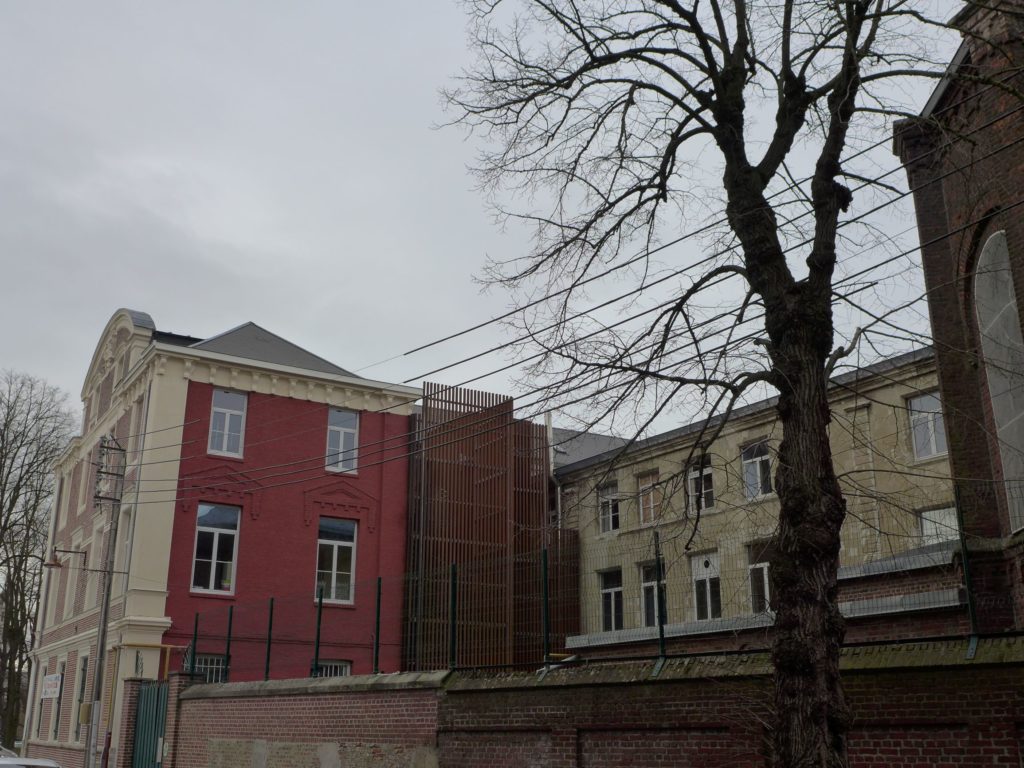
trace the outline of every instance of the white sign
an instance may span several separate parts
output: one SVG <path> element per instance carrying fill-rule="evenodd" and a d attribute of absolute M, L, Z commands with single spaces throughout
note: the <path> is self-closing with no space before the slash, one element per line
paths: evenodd
<path fill-rule="evenodd" d="M 48 675 L 43 677 L 41 695 L 41 699 L 54 699 L 59 697 L 62 679 L 62 675 L 59 673 Z"/>

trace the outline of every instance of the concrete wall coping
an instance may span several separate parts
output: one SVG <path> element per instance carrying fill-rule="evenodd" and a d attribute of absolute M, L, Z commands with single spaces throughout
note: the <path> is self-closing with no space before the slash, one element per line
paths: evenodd
<path fill-rule="evenodd" d="M 772 673 L 771 659 L 767 651 L 668 657 L 660 667 L 656 659 L 626 662 L 602 662 L 598 659 L 589 662 L 529 671 L 454 671 L 444 688 L 447 693 L 601 685 L 643 684 L 683 680 L 755 677 L 769 677 Z M 970 638 L 843 647 L 840 663 L 841 670 L 847 674 L 888 670 L 933 670 L 937 668 L 1000 665 L 1024 666 L 1024 636 L 978 637 L 972 645 Z"/>
<path fill-rule="evenodd" d="M 439 671 L 350 676 L 227 683 L 199 684 L 190 686 L 181 693 L 181 700 L 283 696 L 306 695 L 322 695 L 330 693 L 368 693 L 389 690 L 429 690 L 442 688 L 449 674 L 447 670 Z"/>

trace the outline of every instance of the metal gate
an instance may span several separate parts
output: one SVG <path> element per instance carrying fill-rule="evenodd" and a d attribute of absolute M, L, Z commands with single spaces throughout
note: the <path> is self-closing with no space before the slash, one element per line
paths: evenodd
<path fill-rule="evenodd" d="M 132 768 L 155 768 L 161 765 L 163 760 L 163 741 L 167 710 L 168 690 L 167 682 L 148 681 L 141 683 L 138 696 L 132 764 Z"/>

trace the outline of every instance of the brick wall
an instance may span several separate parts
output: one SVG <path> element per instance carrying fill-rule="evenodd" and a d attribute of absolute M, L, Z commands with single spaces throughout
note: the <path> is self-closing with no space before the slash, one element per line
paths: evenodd
<path fill-rule="evenodd" d="M 114 768 L 131 768 L 132 763 L 136 716 L 139 691 L 141 680 L 136 678 L 124 679 L 122 703 L 123 712 L 119 729 L 119 749 Z"/>
<path fill-rule="evenodd" d="M 999 488 L 1005 477 L 974 304 L 974 270 L 983 244 L 994 232 L 1005 230 L 1018 308 L 1024 294 L 1024 218 L 1019 200 L 1024 179 L 1024 144 L 1019 143 L 1021 119 L 1019 93 L 1024 81 L 1018 69 L 1024 57 L 1024 21 L 1004 10 L 1020 3 L 1005 3 L 988 10 L 980 7 L 964 17 L 966 56 L 959 69 L 968 74 L 1007 80 L 1007 89 L 953 75 L 928 120 L 904 121 L 897 126 L 895 148 L 904 163 L 914 195 L 923 265 L 954 477 L 978 479 L 959 493 L 959 503 L 971 552 L 969 563 L 982 633 L 1024 628 L 1024 584 L 1012 554 L 1022 546 L 1022 533 L 1007 543 L 1005 537 L 1012 533 L 1006 498 Z"/>
<path fill-rule="evenodd" d="M 440 686 L 444 673 L 426 673 L 191 686 L 178 696 L 172 688 L 169 698 L 169 713 L 180 700 L 174 724 L 169 723 L 165 738 L 172 738 L 171 754 L 165 768 L 242 765 L 254 768 L 294 768 L 318 766 L 436 766 L 435 739 Z"/>
<path fill-rule="evenodd" d="M 766 766 L 772 688 L 767 654 L 749 653 L 669 659 L 659 670 L 654 662 L 587 664 L 548 671 L 438 673 L 194 686 L 169 700 L 169 711 L 177 711 L 177 734 L 168 768 L 195 768 L 242 765 L 255 768 L 355 768 L 366 765 L 418 768 L 617 768 L 627 766 L 685 766 L 750 768 Z M 971 655 L 967 640 L 853 648 L 843 651 L 844 685 L 854 718 L 849 740 L 851 768 L 878 766 L 1020 766 L 1024 753 L 1024 637 L 981 639 Z"/>

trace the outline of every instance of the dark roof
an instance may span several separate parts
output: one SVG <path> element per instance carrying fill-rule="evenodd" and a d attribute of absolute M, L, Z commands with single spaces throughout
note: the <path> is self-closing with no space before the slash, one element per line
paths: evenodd
<path fill-rule="evenodd" d="M 846 388 L 862 379 L 894 370 L 913 363 L 933 359 L 934 355 L 932 347 L 925 347 L 879 361 L 873 364 L 832 377 L 830 384 L 831 389 Z M 628 449 L 630 453 L 673 441 L 687 435 L 697 433 L 706 426 L 713 427 L 721 422 L 723 416 L 719 415 L 708 420 L 699 419 L 674 429 L 642 439 L 636 440 Z M 620 443 L 602 452 L 590 454 L 572 462 L 559 465 L 556 460 L 556 474 L 565 474 L 602 463 L 619 455 L 626 441 L 622 439 Z M 729 418 L 736 419 L 772 409 L 777 402 L 777 395 L 733 410 Z"/>
<path fill-rule="evenodd" d="M 623 446 L 628 441 L 624 438 L 595 433 L 555 427 L 552 431 L 552 446 L 554 453 L 554 465 L 555 469 L 578 462 L 597 454 L 601 454 Z"/>
<path fill-rule="evenodd" d="M 196 339 L 188 345 L 194 349 L 223 354 L 242 358 L 349 377 L 356 377 L 356 375 L 251 322 L 248 322 L 235 328 L 204 340 Z"/>
<path fill-rule="evenodd" d="M 165 331 L 154 330 L 152 334 L 152 340 L 156 342 L 180 346 L 189 346 L 203 340 L 199 338 Z"/>

